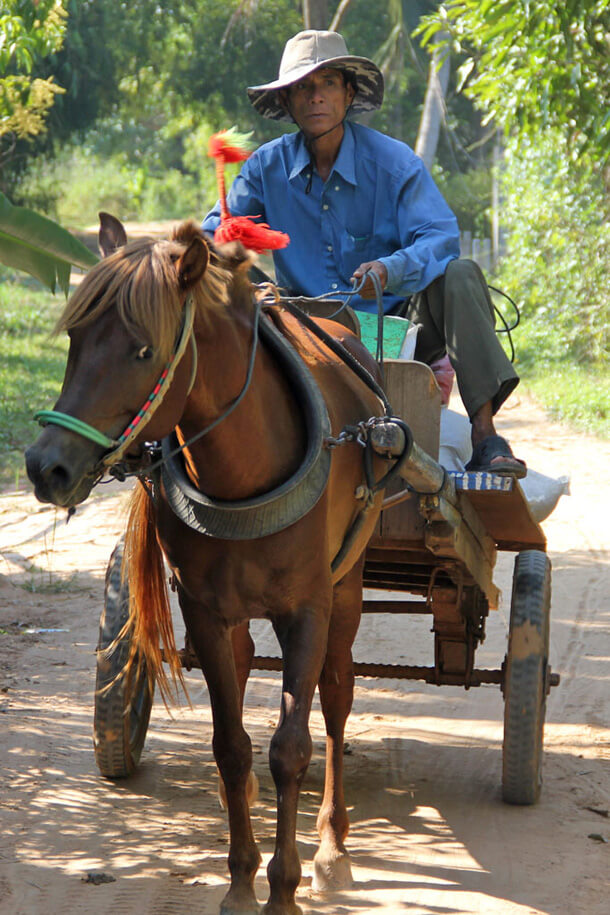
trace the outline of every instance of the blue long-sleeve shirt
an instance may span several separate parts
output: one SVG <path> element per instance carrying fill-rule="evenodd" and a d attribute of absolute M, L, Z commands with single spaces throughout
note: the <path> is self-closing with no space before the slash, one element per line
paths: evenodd
<path fill-rule="evenodd" d="M 352 272 L 363 262 L 381 260 L 389 275 L 383 304 L 386 312 L 402 299 L 427 287 L 433 280 L 444 273 L 449 261 L 460 256 L 458 223 L 422 162 L 406 144 L 358 124 L 346 122 L 343 141 L 328 179 L 324 183 L 312 166 L 302 133 L 287 134 L 262 146 L 247 160 L 228 193 L 228 206 L 232 215 L 251 215 L 290 235 L 290 246 L 273 252 L 277 283 L 293 293 L 311 296 L 350 289 Z M 203 221 L 203 229 L 212 234 L 221 219 L 218 202 Z M 354 298 L 350 304 L 361 310 L 376 311 L 375 301 Z"/>

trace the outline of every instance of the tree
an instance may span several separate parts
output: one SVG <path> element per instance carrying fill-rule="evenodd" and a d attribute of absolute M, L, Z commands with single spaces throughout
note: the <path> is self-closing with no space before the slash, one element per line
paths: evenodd
<path fill-rule="evenodd" d="M 608 162 L 610 152 L 610 0 L 486 0 L 450 0 L 435 13 L 426 18 L 417 30 L 424 44 L 434 44 L 438 29 L 450 31 L 455 50 L 471 54 L 461 68 L 462 84 L 490 119 L 507 130 L 515 128 L 524 135 L 534 137 L 547 129 L 557 129 L 566 137 L 571 155 L 575 160 L 586 150 L 601 165 Z"/>
<path fill-rule="evenodd" d="M 436 153 L 441 127 L 445 119 L 445 98 L 448 86 L 450 73 L 450 51 L 447 32 L 437 39 L 430 61 L 425 99 L 415 147 L 416 154 L 420 156 L 429 170 L 432 166 Z"/>
<path fill-rule="evenodd" d="M 303 20 L 305 29 L 327 29 L 329 21 L 328 0 L 303 0 Z"/>
<path fill-rule="evenodd" d="M 99 208 L 145 218 L 171 218 L 185 212 L 202 212 L 215 192 L 212 170 L 205 154 L 210 133 L 235 124 L 243 131 L 253 130 L 257 144 L 273 138 L 286 129 L 286 125 L 260 118 L 250 104 L 244 87 L 274 78 L 286 39 L 304 27 L 303 0 L 167 0 L 162 5 L 156 0 L 62 0 L 68 15 L 63 47 L 45 60 L 37 73 L 66 88 L 47 116 L 48 132 L 20 148 L 20 156 L 3 175 L 4 190 L 13 199 L 70 225 L 91 220 Z M 386 88 L 383 109 L 368 114 L 365 122 L 414 146 L 426 84 L 427 56 L 412 45 L 409 34 L 436 0 L 383 0 L 372 13 L 370 0 L 327 0 L 328 26 L 341 29 L 351 53 L 373 58 L 384 72 Z M 446 98 L 443 141 L 438 145 L 437 162 L 445 171 L 470 170 L 473 164 L 463 148 L 480 139 L 479 117 L 465 96 L 455 97 L 450 90 Z M 468 210 L 464 226 L 474 229 Z"/>
<path fill-rule="evenodd" d="M 503 197 L 502 220 L 510 255 L 502 262 L 499 280 L 503 289 L 520 301 L 521 313 L 527 328 L 528 350 L 520 354 L 534 363 L 573 361 L 608 368 L 610 357 L 610 300 L 607 293 L 610 270 L 610 207 L 600 174 L 591 171 L 586 162 L 572 163 L 566 151 L 566 138 L 557 132 L 549 131 L 535 139 L 514 137 L 509 143 L 501 176 Z"/>
<path fill-rule="evenodd" d="M 44 130 L 45 116 L 53 104 L 56 94 L 63 91 L 54 81 L 52 76 L 45 79 L 33 76 L 32 72 L 36 63 L 58 49 L 61 45 L 65 29 L 65 12 L 61 0 L 40 0 L 36 3 L 26 0 L 4 0 L 0 15 L 0 138 L 11 136 L 22 138 L 35 136 Z"/>

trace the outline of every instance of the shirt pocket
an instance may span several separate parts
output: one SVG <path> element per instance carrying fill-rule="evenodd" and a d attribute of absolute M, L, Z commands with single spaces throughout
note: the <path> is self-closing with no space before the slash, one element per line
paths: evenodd
<path fill-rule="evenodd" d="M 359 236 L 355 236 L 346 231 L 341 234 L 340 247 L 341 268 L 344 277 L 350 277 L 360 264 L 375 259 L 374 249 L 375 245 L 375 241 L 374 236 L 370 234 Z"/>

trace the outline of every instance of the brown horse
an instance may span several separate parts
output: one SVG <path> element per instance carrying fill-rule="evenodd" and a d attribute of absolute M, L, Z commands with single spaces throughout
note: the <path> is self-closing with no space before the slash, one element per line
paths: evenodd
<path fill-rule="evenodd" d="M 253 653 L 247 620 L 266 617 L 272 622 L 282 650 L 283 680 L 280 720 L 270 744 L 270 766 L 277 791 L 277 829 L 275 851 L 268 868 L 270 898 L 262 911 L 279 915 L 301 912 L 293 899 L 302 874 L 295 839 L 298 794 L 313 750 L 307 722 L 317 684 L 328 734 L 325 789 L 317 824 L 321 843 L 314 860 L 314 886 L 321 890 L 348 886 L 352 876 L 345 846 L 348 824 L 342 784 L 343 734 L 353 695 L 352 646 L 361 613 L 363 551 L 376 521 L 383 493 L 369 494 L 368 509 L 362 514 L 365 479 L 361 446 L 353 442 L 324 452 L 329 465 L 312 499 L 306 490 L 303 509 L 269 530 L 239 529 L 237 538 L 195 529 L 171 507 L 165 473 L 134 489 L 126 546 L 132 605 L 133 638 L 163 690 L 168 684 L 161 665 L 161 642 L 178 670 L 165 581 L 163 555 L 172 570 L 189 639 L 208 683 L 214 726 L 213 750 L 226 790 L 230 836 L 229 866 L 232 883 L 220 910 L 226 914 L 259 912 L 252 884 L 261 859 L 252 833 L 247 797 L 252 755 L 250 740 L 242 725 L 243 695 Z M 243 506 L 298 476 L 309 446 L 299 395 L 262 337 L 252 359 L 257 292 L 248 279 L 248 254 L 238 246 L 215 249 L 192 222 L 182 224 L 168 241 L 127 241 L 120 222 L 103 219 L 99 243 L 107 256 L 89 272 L 68 303 L 57 328 L 68 330 L 71 339 L 65 381 L 54 413 L 25 458 L 39 500 L 70 508 L 85 499 L 104 468 L 113 464 L 117 439 L 147 399 L 165 365 L 171 363 L 170 379 L 154 412 L 145 413 L 140 426 L 133 427 L 121 456 L 137 466 L 143 441 L 161 440 L 175 430 L 190 485 L 225 506 Z M 258 323 L 277 327 L 289 339 L 318 385 L 334 437 L 345 427 L 384 413 L 379 398 L 326 346 L 277 305 L 266 310 Z M 377 366 L 357 338 L 335 322 L 321 322 L 374 374 Z M 193 327 L 184 329 L 186 302 L 193 308 Z M 226 412 L 226 418 L 196 440 L 190 441 Z M 84 426 L 101 434 L 98 441 L 81 435 Z M 175 340 L 187 338 L 171 362 Z M 374 460 L 376 476 L 385 468 Z"/>

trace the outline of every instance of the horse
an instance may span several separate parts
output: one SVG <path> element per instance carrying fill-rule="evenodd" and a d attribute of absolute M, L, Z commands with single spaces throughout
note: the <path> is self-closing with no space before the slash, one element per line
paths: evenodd
<path fill-rule="evenodd" d="M 351 649 L 361 616 L 363 552 L 376 524 L 384 491 L 371 488 L 357 437 L 340 433 L 384 412 L 378 393 L 349 368 L 327 345 L 249 280 L 251 256 L 238 242 L 218 247 L 190 220 L 179 225 L 168 239 L 128 241 L 122 223 L 101 214 L 100 247 L 104 255 L 71 296 L 55 330 L 69 333 L 70 343 L 63 388 L 54 410 L 43 414 L 43 429 L 26 453 L 26 468 L 39 500 L 71 509 L 85 499 L 108 467 L 136 468 L 139 480 L 132 493 L 125 548 L 130 590 L 130 624 L 135 645 L 166 696 L 169 687 L 162 660 L 169 660 L 174 680 L 181 677 L 169 606 L 165 562 L 170 568 L 189 640 L 207 681 L 213 718 L 213 750 L 226 795 L 230 837 L 228 864 L 231 883 L 221 906 L 222 915 L 247 915 L 260 911 L 252 885 L 261 860 L 252 831 L 248 803 L 253 748 L 242 721 L 244 691 L 254 651 L 247 621 L 262 617 L 271 621 L 281 648 L 283 669 L 280 718 L 270 743 L 269 763 L 277 794 L 276 842 L 268 868 L 269 898 L 262 911 L 268 915 L 293 915 L 301 911 L 294 898 L 302 874 L 295 838 L 298 794 L 313 751 L 307 722 L 317 684 L 327 733 L 325 786 L 317 823 L 320 844 L 314 858 L 314 888 L 321 891 L 350 886 L 351 870 L 345 843 L 349 825 L 342 780 L 344 727 L 352 704 L 354 679 Z M 319 324 L 378 380 L 378 365 L 355 335 L 336 322 L 319 320 Z M 314 407 L 328 425 L 320 431 L 303 406 L 301 390 L 287 375 L 286 366 L 294 358 L 314 383 Z M 164 442 L 161 469 L 146 471 L 147 442 Z M 194 501 L 184 498 L 166 469 L 178 460 Z M 280 357 L 268 341 L 279 336 L 293 355 Z M 268 493 L 279 493 L 281 507 L 267 501 Z M 374 474 L 387 465 L 373 454 Z"/>

